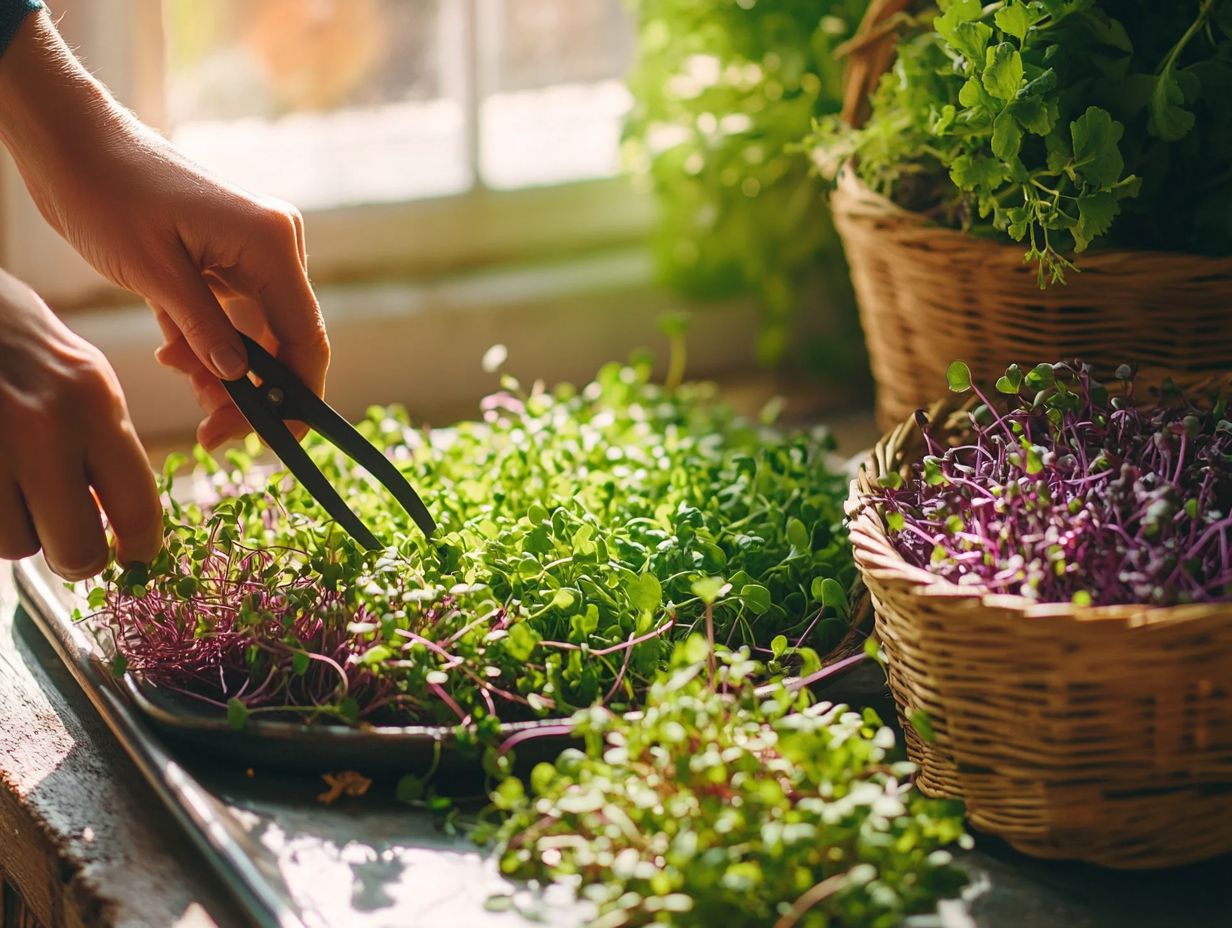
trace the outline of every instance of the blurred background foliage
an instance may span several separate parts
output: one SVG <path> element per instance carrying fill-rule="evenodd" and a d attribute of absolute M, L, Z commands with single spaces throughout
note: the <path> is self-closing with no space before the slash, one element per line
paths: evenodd
<path fill-rule="evenodd" d="M 851 309 L 839 246 L 824 203 L 825 184 L 811 171 L 808 156 L 796 148 L 819 116 L 839 111 L 842 63 L 833 57 L 834 48 L 853 34 L 868 0 L 630 0 L 636 23 L 637 55 L 628 83 L 635 102 L 625 127 L 624 154 L 634 173 L 649 181 L 659 203 L 660 219 L 651 240 L 664 282 L 694 297 L 718 298 L 751 291 L 762 301 L 767 316 L 757 353 L 764 364 L 781 360 L 791 339 L 793 315 L 804 298 L 806 282 L 819 276 L 830 290 L 825 300 Z M 859 367 L 859 335 L 852 313 L 837 335 L 812 344 L 806 366 L 839 374 Z"/>

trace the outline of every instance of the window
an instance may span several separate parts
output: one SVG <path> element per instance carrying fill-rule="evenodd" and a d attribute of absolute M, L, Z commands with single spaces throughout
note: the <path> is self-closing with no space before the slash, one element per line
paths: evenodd
<path fill-rule="evenodd" d="M 209 0 L 60 0 L 53 5 L 65 35 L 120 99 L 169 135 L 189 155 L 230 181 L 295 202 L 307 217 L 314 276 L 318 281 L 421 273 L 629 241 L 645 229 L 651 209 L 619 175 L 619 134 L 630 99 L 621 79 L 632 52 L 632 29 L 622 0 Z M 10 168 L 4 178 L 6 263 L 54 300 L 68 307 L 118 299 L 38 222 Z"/>
<path fill-rule="evenodd" d="M 457 194 L 478 185 L 506 189 L 615 176 L 620 123 L 629 101 L 620 77 L 627 66 L 630 33 L 621 0 L 219 0 L 164 0 L 168 42 L 167 117 L 173 140 L 198 160 L 245 185 L 281 196 L 307 210 Z"/>

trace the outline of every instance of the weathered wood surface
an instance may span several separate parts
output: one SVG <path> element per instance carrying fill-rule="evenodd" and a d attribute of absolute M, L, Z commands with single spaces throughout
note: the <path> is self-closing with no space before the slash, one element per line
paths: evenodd
<path fill-rule="evenodd" d="M 240 916 L 221 889 L 205 876 L 203 864 L 169 822 L 140 777 L 40 634 L 29 622 L 14 622 L 16 599 L 8 565 L 0 565 L 0 868 L 9 887 L 5 899 L 5 928 L 22 902 L 41 928 L 103 924 L 120 928 L 147 926 L 206 928 L 243 924 Z"/>

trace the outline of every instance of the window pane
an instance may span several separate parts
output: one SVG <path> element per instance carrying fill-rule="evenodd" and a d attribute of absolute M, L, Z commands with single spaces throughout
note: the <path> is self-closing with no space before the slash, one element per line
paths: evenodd
<path fill-rule="evenodd" d="M 164 0 L 168 58 L 167 101 L 172 138 L 194 158 L 236 183 L 287 199 L 304 208 L 391 201 L 459 192 L 471 184 L 466 156 L 462 91 L 464 84 L 456 51 L 463 39 L 455 0 L 173 0 Z"/>
<path fill-rule="evenodd" d="M 632 56 L 632 26 L 623 0 L 479 0 L 479 15 L 482 100 L 480 118 L 480 173 L 491 187 L 507 188 L 609 176 L 617 174 L 620 126 L 631 101 L 622 81 Z"/>

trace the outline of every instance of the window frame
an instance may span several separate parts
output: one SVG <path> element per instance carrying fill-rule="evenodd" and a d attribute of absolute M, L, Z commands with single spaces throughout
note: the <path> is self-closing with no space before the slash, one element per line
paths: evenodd
<path fill-rule="evenodd" d="M 466 115 L 464 149 L 473 182 L 469 190 L 445 196 L 377 204 L 345 205 L 304 211 L 312 277 L 318 283 L 397 277 L 428 278 L 453 271 L 507 262 L 524 262 L 644 241 L 654 215 L 651 195 L 625 176 L 498 191 L 484 185 L 479 168 L 481 81 L 479 14 L 486 0 L 442 0 L 438 31 L 441 41 L 461 41 L 462 56 L 441 55 L 444 93 L 462 101 Z M 161 0 L 56 0 L 52 11 L 66 40 L 80 52 L 86 64 L 123 104 L 160 132 L 167 128 L 164 92 L 165 59 Z M 45 224 L 26 192 L 15 166 L 7 155 L 0 166 L 0 265 L 28 282 L 59 310 L 72 311 L 131 303 L 132 296 L 102 279 Z"/>

